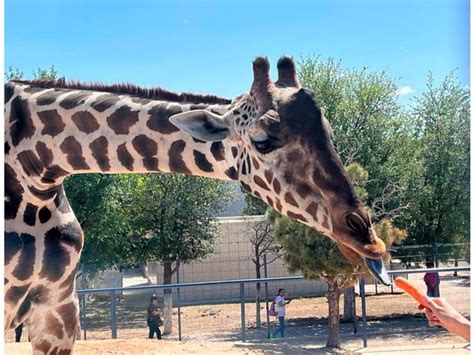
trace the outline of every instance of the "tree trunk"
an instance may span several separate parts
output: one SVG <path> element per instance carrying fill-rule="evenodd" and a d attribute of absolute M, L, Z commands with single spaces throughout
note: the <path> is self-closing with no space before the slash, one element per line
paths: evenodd
<path fill-rule="evenodd" d="M 327 277 L 326 279 L 328 286 L 328 291 L 326 296 L 328 301 L 329 314 L 328 321 L 328 337 L 326 346 L 334 348 L 340 348 L 339 327 L 339 300 L 341 292 L 339 287 L 337 283 L 337 277 Z"/>
<path fill-rule="evenodd" d="M 352 285 L 344 289 L 344 304 L 343 317 L 343 321 L 347 322 L 351 322 L 354 321 L 355 315 L 355 290 L 354 285 Z"/>
<path fill-rule="evenodd" d="M 172 289 L 164 289 L 163 295 L 164 295 L 163 323 L 163 330 L 162 335 L 168 335 L 172 333 L 173 322 L 172 313 Z M 165 262 L 164 265 L 163 284 L 172 284 L 172 262 Z"/>
<path fill-rule="evenodd" d="M 142 274 L 142 277 L 147 279 L 147 284 L 150 285 L 153 283 L 149 275 L 149 272 L 148 267 L 146 263 L 140 265 L 140 269 Z"/>
<path fill-rule="evenodd" d="M 256 328 L 260 328 L 261 326 L 261 320 L 260 305 L 261 287 L 261 283 L 257 283 L 256 286 Z M 261 278 L 261 273 L 260 266 L 258 263 L 256 266 L 256 278 L 259 279 Z"/>

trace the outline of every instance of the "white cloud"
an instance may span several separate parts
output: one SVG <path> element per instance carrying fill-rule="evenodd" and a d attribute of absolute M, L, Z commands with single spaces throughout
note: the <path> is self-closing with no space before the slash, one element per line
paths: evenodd
<path fill-rule="evenodd" d="M 410 94 L 416 92 L 411 87 L 407 85 L 408 86 L 403 86 L 397 89 L 397 92 L 398 96 L 402 96 Z"/>

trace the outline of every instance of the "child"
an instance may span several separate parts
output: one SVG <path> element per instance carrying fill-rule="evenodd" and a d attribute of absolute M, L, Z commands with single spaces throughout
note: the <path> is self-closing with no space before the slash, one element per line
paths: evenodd
<path fill-rule="evenodd" d="M 150 304 L 147 311 L 147 324 L 149 328 L 149 339 L 153 339 L 155 331 L 157 335 L 157 339 L 161 339 L 161 332 L 159 328 L 160 325 L 162 325 L 162 321 L 159 315 L 158 301 L 158 297 L 155 295 L 153 295 L 150 300 Z"/>

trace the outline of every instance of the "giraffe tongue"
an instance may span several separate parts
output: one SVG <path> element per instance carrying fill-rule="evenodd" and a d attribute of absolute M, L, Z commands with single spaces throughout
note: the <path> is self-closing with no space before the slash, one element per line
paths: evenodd
<path fill-rule="evenodd" d="M 377 278 L 381 283 L 387 286 L 391 286 L 391 281 L 389 276 L 382 261 L 382 260 L 373 259 L 367 258 L 363 258 L 365 259 L 365 263 L 367 267 L 373 276 Z"/>

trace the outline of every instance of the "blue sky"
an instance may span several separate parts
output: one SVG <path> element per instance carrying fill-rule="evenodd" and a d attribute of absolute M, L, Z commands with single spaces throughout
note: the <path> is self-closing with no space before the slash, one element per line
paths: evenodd
<path fill-rule="evenodd" d="M 374 70 L 387 69 L 392 76 L 401 78 L 398 82 L 400 87 L 408 86 L 416 94 L 424 90 L 427 73 L 431 70 L 438 81 L 452 69 L 458 68 L 458 77 L 463 85 L 469 85 L 469 0 L 430 0 L 288 1 L 225 1 L 197 0 L 191 1 L 113 0 L 5 0 L 5 66 L 19 67 L 28 77 L 37 66 L 48 67 L 54 63 L 62 76 L 87 81 L 120 82 L 126 81 L 148 86 L 160 86 L 170 90 L 217 94 L 231 98 L 248 90 L 252 81 L 251 60 L 258 55 L 268 56 L 274 67 L 278 58 L 284 54 L 297 58 L 313 54 L 340 59 L 345 67 L 366 67 Z M 412 93 L 403 97 L 402 101 L 409 102 Z"/>

